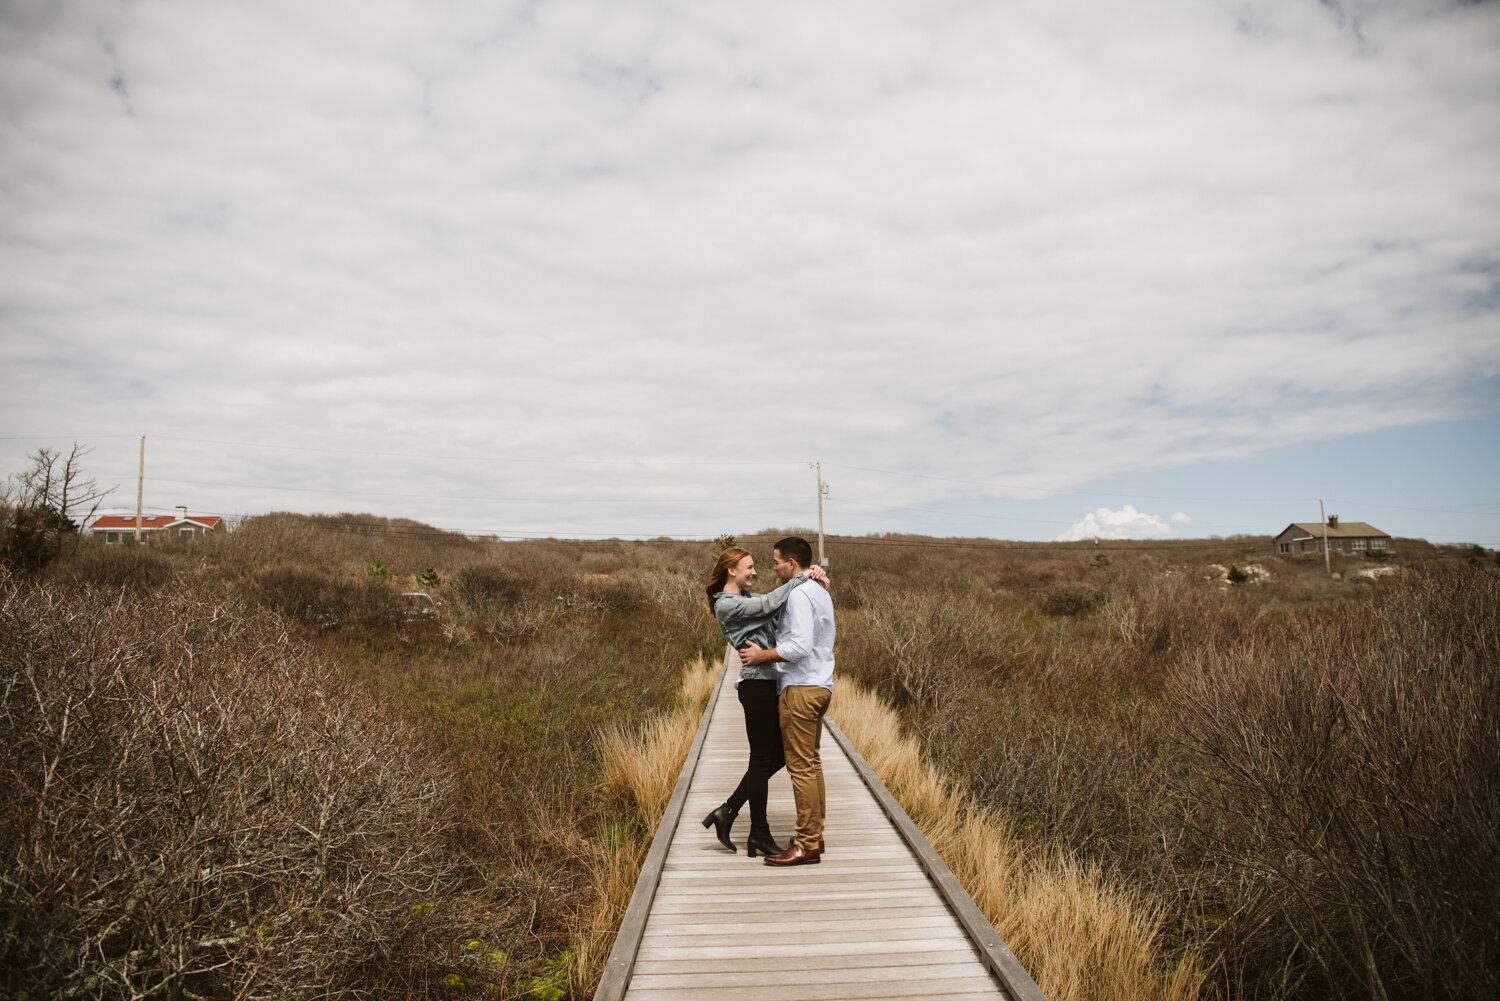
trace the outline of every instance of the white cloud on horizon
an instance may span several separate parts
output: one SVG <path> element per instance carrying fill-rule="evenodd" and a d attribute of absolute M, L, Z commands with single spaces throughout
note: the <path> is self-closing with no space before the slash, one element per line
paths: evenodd
<path fill-rule="evenodd" d="M 390 4 L 378 20 L 357 5 L 146 3 L 13 4 L 0 21 L 0 423 L 15 433 L 173 436 L 333 450 L 152 447 L 163 473 L 224 509 L 383 507 L 401 495 L 445 523 L 715 531 L 697 497 L 723 498 L 753 524 L 783 522 L 806 504 L 735 500 L 779 493 L 742 484 L 747 467 L 801 485 L 803 459 L 842 462 L 842 488 L 898 504 L 1055 493 L 1110 476 L 1249 454 L 1292 442 L 1471 416 L 1491 410 L 1500 361 L 1500 70 L 1492 57 L 1500 16 L 1492 5 L 1187 5 L 1166 0 L 1125 9 L 1049 1 L 964 10 L 897 3 L 671 11 L 616 4 Z M 795 421 L 778 419 L 787 373 L 802 373 Z M 900 520 L 872 518 L 848 530 L 898 529 Z M 134 477 L 129 448 L 108 479 Z"/>
<path fill-rule="evenodd" d="M 1173 536 L 1173 526 L 1186 526 L 1192 519 L 1183 512 L 1175 513 L 1166 519 L 1158 515 L 1137 511 L 1133 505 L 1127 504 L 1117 511 L 1102 506 L 1078 519 L 1066 532 L 1057 536 L 1054 541 L 1078 541 L 1092 538 L 1114 540 L 1167 538 Z"/>

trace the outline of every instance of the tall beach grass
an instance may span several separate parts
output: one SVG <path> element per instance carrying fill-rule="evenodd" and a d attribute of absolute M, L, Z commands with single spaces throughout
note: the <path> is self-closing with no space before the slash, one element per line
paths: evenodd
<path fill-rule="evenodd" d="M 588 847 L 592 898 L 574 929 L 570 972 L 573 988 L 581 997 L 591 994 L 598 982 L 633 893 L 653 837 L 659 825 L 701 721 L 702 714 L 720 675 L 700 658 L 686 666 L 679 677 L 677 706 L 668 713 L 655 717 L 637 732 L 614 725 L 600 735 L 602 766 L 601 787 L 608 794 L 629 805 L 630 817 L 606 826 L 600 841 Z"/>
<path fill-rule="evenodd" d="M 940 854 L 980 908 L 1051 1001 L 1195 1001 L 1203 978 L 1195 955 L 1170 961 L 1159 948 L 1163 915 L 1132 890 L 1108 881 L 1097 867 L 1080 863 L 1059 852 L 1028 852 L 1001 815 L 979 805 L 923 758 L 917 740 L 903 734 L 896 712 L 876 695 L 851 681 L 842 680 L 829 712 Z"/>

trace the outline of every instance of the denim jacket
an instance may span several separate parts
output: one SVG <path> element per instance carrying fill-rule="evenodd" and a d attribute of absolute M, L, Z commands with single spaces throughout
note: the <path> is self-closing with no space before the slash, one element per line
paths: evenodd
<path fill-rule="evenodd" d="M 730 645 L 737 650 L 751 640 L 765 650 L 776 646 L 776 627 L 780 612 L 793 590 L 810 579 L 804 574 L 798 574 L 785 583 L 765 595 L 737 595 L 723 591 L 714 596 L 714 614 L 723 634 Z M 774 680 L 778 677 L 774 662 L 742 667 L 739 676 L 740 680 Z"/>

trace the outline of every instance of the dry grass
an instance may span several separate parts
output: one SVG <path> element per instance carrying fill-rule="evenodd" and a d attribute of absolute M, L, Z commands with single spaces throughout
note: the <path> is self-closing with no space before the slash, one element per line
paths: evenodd
<path fill-rule="evenodd" d="M 575 992 L 581 997 L 591 994 L 603 971 L 617 931 L 625 915 L 649 847 L 649 840 L 634 834 L 623 825 L 606 827 L 602 840 L 592 846 L 589 859 L 592 902 L 581 916 L 573 937 L 569 974 Z"/>
<path fill-rule="evenodd" d="M 654 718 L 637 732 L 618 725 L 606 729 L 599 738 L 602 755 L 602 785 L 605 790 L 629 800 L 644 826 L 653 831 L 660 821 L 700 722 L 702 711 L 717 679 L 715 672 L 704 670 L 704 660 L 698 659 L 684 670 L 679 683 L 680 705 L 671 712 Z"/>
<path fill-rule="evenodd" d="M 998 814 L 981 808 L 926 761 L 916 740 L 902 735 L 896 713 L 878 697 L 848 681 L 842 681 L 830 712 L 957 876 L 989 920 L 1052 1001 L 1194 1001 L 1202 979 L 1195 956 L 1172 963 L 1162 954 L 1158 937 L 1163 917 L 1137 894 L 1105 879 L 1097 867 L 1080 864 L 1059 853 L 1028 853 Z"/>
<path fill-rule="evenodd" d="M 605 790 L 628 800 L 643 824 L 652 828 L 658 823 L 677 779 L 677 772 L 691 745 L 695 731 L 695 722 L 687 711 L 677 711 L 651 720 L 641 731 L 635 732 L 619 726 L 609 728 L 600 737 L 603 772 L 602 785 Z"/>
<path fill-rule="evenodd" d="M 719 679 L 719 671 L 700 658 L 685 667 L 679 679 L 679 706 L 668 714 L 654 718 L 639 733 L 615 726 L 600 734 L 603 768 L 601 784 L 606 791 L 630 801 L 637 825 L 607 825 L 598 844 L 589 847 L 592 901 L 583 913 L 574 934 L 570 974 L 575 991 L 586 996 L 596 986 L 631 897 L 643 863 L 701 721 L 702 712 Z"/>
<path fill-rule="evenodd" d="M 703 657 L 684 667 L 679 686 L 680 696 L 684 704 L 695 709 L 700 716 L 720 678 L 720 663 L 709 664 Z"/>

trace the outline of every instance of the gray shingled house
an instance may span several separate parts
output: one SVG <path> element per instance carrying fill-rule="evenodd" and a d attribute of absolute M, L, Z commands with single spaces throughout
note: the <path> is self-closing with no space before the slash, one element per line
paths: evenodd
<path fill-rule="evenodd" d="M 1372 552 L 1389 552 L 1391 536 L 1364 522 L 1340 523 L 1338 516 L 1329 516 L 1326 528 L 1327 545 L 1331 551 L 1360 555 Z M 1320 523 L 1293 523 L 1276 536 L 1273 543 L 1276 553 L 1297 554 L 1308 552 L 1322 552 L 1326 527 Z"/>

